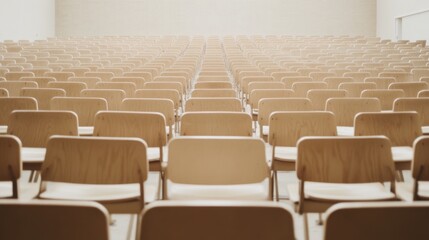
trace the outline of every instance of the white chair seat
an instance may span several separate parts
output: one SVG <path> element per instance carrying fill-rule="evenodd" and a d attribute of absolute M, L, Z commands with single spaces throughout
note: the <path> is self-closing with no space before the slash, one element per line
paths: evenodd
<path fill-rule="evenodd" d="M 405 201 L 412 202 L 413 200 L 413 183 L 411 182 L 397 182 L 396 185 L 396 192 L 399 198 Z M 425 181 L 419 181 L 419 187 L 418 196 L 422 197 L 423 198 L 429 198 L 429 182 Z"/>
<path fill-rule="evenodd" d="M 21 158 L 23 162 L 43 162 L 45 157 L 46 152 L 46 148 L 36 148 L 28 147 L 25 147 L 21 148 Z"/>
<path fill-rule="evenodd" d="M 429 126 L 423 126 L 422 129 L 422 133 L 425 135 L 429 135 Z"/>
<path fill-rule="evenodd" d="M 10 182 L 0 182 L 0 198 L 7 198 L 12 197 L 13 193 L 13 191 L 12 182 L 8 181 Z"/>
<path fill-rule="evenodd" d="M 407 162 L 412 161 L 413 157 L 413 149 L 412 147 L 404 146 L 399 146 L 395 147 L 392 147 L 392 155 L 394 162 Z"/>
<path fill-rule="evenodd" d="M 297 161 L 297 156 L 298 152 L 297 151 L 297 147 L 276 147 L 275 150 L 275 159 L 280 161 L 295 162 Z"/>
<path fill-rule="evenodd" d="M 97 201 L 113 202 L 138 199 L 140 195 L 139 184 L 80 184 L 68 183 L 50 182 L 46 182 L 46 191 L 40 194 L 39 197 L 45 199 L 70 200 Z M 157 186 L 152 186 L 145 183 L 144 195 L 145 193 L 145 201 L 149 202 L 157 199 Z"/>
<path fill-rule="evenodd" d="M 395 198 L 395 194 L 392 193 L 387 189 L 380 183 L 347 184 L 325 183 L 305 182 L 305 198 L 308 199 L 320 200 L 333 201 L 375 201 L 393 199 Z M 290 199 L 294 202 L 299 202 L 299 184 L 288 184 L 287 187 L 289 193 Z"/>
<path fill-rule="evenodd" d="M 346 126 L 337 126 L 337 135 L 340 136 L 354 136 L 354 127 Z"/>
<path fill-rule="evenodd" d="M 168 200 L 269 200 L 269 181 L 270 180 L 266 179 L 259 183 L 248 184 L 230 185 L 202 185 L 184 184 L 174 183 L 167 179 L 167 196 Z"/>
<path fill-rule="evenodd" d="M 262 133 L 264 136 L 268 136 L 269 134 L 269 126 L 262 126 Z"/>
<path fill-rule="evenodd" d="M 159 161 L 160 159 L 160 151 L 158 147 L 149 147 L 151 148 L 147 148 L 147 153 L 148 161 L 150 162 Z"/>
<path fill-rule="evenodd" d="M 78 129 L 78 134 L 81 136 L 91 136 L 93 135 L 94 127 L 92 126 L 79 126 Z"/>
<path fill-rule="evenodd" d="M 7 132 L 8 126 L 6 125 L 0 125 L 0 134 L 6 134 Z"/>

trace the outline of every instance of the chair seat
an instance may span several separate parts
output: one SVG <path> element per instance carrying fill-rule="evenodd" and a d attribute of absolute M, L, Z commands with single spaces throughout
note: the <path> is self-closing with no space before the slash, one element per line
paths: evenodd
<path fill-rule="evenodd" d="M 262 126 L 262 133 L 264 136 L 268 136 L 269 134 L 269 126 Z"/>
<path fill-rule="evenodd" d="M 396 162 L 407 162 L 412 161 L 413 157 L 413 149 L 412 147 L 404 146 L 395 146 L 397 147 L 392 147 L 392 157 L 395 163 Z"/>
<path fill-rule="evenodd" d="M 423 126 L 422 129 L 422 133 L 425 135 L 429 135 L 429 126 Z"/>
<path fill-rule="evenodd" d="M 405 201 L 412 202 L 413 200 L 413 183 L 411 182 L 397 182 L 396 185 L 396 192 L 399 198 Z M 419 187 L 418 196 L 422 198 L 429 199 L 429 182 L 425 181 L 419 181 Z"/>
<path fill-rule="evenodd" d="M 70 200 L 94 201 L 107 202 L 118 202 L 138 199 L 140 195 L 139 184 L 78 184 L 70 183 L 50 182 L 46 182 L 46 191 L 40 194 L 39 197 L 45 199 Z M 157 199 L 157 186 L 146 185 L 144 191 L 146 203 Z"/>
<path fill-rule="evenodd" d="M 160 151 L 158 147 L 149 147 L 151 148 L 147 148 L 147 151 L 148 161 L 151 162 L 159 161 L 160 159 Z"/>
<path fill-rule="evenodd" d="M 354 127 L 346 126 L 337 126 L 337 135 L 340 136 L 354 136 Z"/>
<path fill-rule="evenodd" d="M 0 134 L 6 134 L 7 132 L 8 126 L 6 125 L 0 125 Z"/>
<path fill-rule="evenodd" d="M 38 148 L 28 147 L 25 147 L 21 148 L 21 158 L 23 162 L 31 162 L 33 163 L 40 162 L 40 163 L 44 161 L 45 156 L 46 152 L 46 148 Z"/>
<path fill-rule="evenodd" d="M 93 135 L 94 127 L 92 126 L 79 126 L 78 129 L 78 134 L 81 136 L 91 136 Z"/>
<path fill-rule="evenodd" d="M 349 184 L 325 183 L 305 182 L 305 198 L 309 199 L 331 201 L 374 201 L 394 199 L 396 195 L 392 193 L 387 189 L 380 183 L 371 183 Z M 299 202 L 299 184 L 288 184 L 287 187 L 289 193 L 290 199 L 294 202 Z"/>
<path fill-rule="evenodd" d="M 167 179 L 167 199 L 170 200 L 269 200 L 269 181 L 270 180 L 266 179 L 259 183 L 248 184 L 228 185 L 202 185 L 184 184 L 174 183 Z"/>
<path fill-rule="evenodd" d="M 0 182 L 0 198 L 8 198 L 13 196 L 13 191 L 12 182 L 8 181 L 10 182 Z"/>
<path fill-rule="evenodd" d="M 297 160 L 297 156 L 298 152 L 297 151 L 297 147 L 275 147 L 275 160 L 292 162 L 296 162 Z"/>

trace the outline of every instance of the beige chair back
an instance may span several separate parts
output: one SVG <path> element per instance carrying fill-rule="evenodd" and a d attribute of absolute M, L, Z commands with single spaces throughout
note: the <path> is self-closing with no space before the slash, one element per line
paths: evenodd
<path fill-rule="evenodd" d="M 174 125 L 175 121 L 175 112 L 174 103 L 172 100 L 166 99 L 147 98 L 147 99 L 127 98 L 123 100 L 121 108 L 124 111 L 148 112 L 154 112 L 161 113 L 164 117 L 166 121 L 166 125 L 170 126 Z"/>
<path fill-rule="evenodd" d="M 115 89 L 86 89 L 81 92 L 81 97 L 84 97 L 89 98 L 87 97 L 96 98 L 103 98 L 107 101 L 108 105 L 108 110 L 116 111 L 120 109 L 122 102 L 126 95 L 124 91 L 123 90 Z"/>
<path fill-rule="evenodd" d="M 66 92 L 62 89 L 56 88 L 23 88 L 21 91 L 21 96 L 27 97 L 31 97 L 37 100 L 39 110 L 50 110 L 50 102 L 52 98 L 57 97 L 64 97 L 66 96 Z"/>
<path fill-rule="evenodd" d="M 429 125 L 429 98 L 399 98 L 395 100 L 393 109 L 395 112 L 406 111 L 416 111 L 419 115 L 421 122 L 422 125 Z"/>
<path fill-rule="evenodd" d="M 402 90 L 398 90 L 378 89 L 372 89 L 370 90 L 366 90 L 362 91 L 361 96 L 363 98 L 375 98 L 379 99 L 381 105 L 381 109 L 384 110 L 392 110 L 394 101 L 398 98 L 401 98 L 405 96 L 405 94 Z"/>
<path fill-rule="evenodd" d="M 360 97 L 362 91 L 370 89 L 376 89 L 376 84 L 374 83 L 366 83 L 360 82 L 358 83 L 354 82 L 352 83 L 341 83 L 338 88 L 341 89 L 346 90 L 347 92 L 347 97 L 351 97 L 349 98 L 356 97 Z"/>
<path fill-rule="evenodd" d="M 60 110 L 71 111 L 77 114 L 79 122 L 79 126 L 94 126 L 94 122 L 95 116 L 99 111 L 103 111 L 107 110 L 107 101 L 102 98 L 88 98 L 78 97 L 74 98 L 64 97 L 54 97 L 51 101 L 51 110 Z"/>
<path fill-rule="evenodd" d="M 336 120 L 338 126 L 353 126 L 355 117 L 357 113 L 364 112 L 381 112 L 381 106 L 380 101 L 376 98 L 332 98 L 327 100 L 326 105 L 326 110 L 334 113 Z"/>
<path fill-rule="evenodd" d="M 425 82 L 413 82 L 405 83 L 401 82 L 399 83 L 393 83 L 389 85 L 389 89 L 399 89 L 404 91 L 405 93 L 405 97 L 417 97 L 418 93 L 422 90 L 425 90 L 429 88 L 429 85 Z"/>
<path fill-rule="evenodd" d="M 194 89 L 232 89 L 232 83 L 228 82 L 216 81 L 210 81 L 206 82 L 196 82 L 194 86 Z"/>
<path fill-rule="evenodd" d="M 242 112 L 243 110 L 240 100 L 236 98 L 190 98 L 185 104 L 185 110 L 186 112 L 209 111 L 225 111 L 238 112 Z"/>
<path fill-rule="evenodd" d="M 24 88 L 38 88 L 38 86 L 37 82 L 29 81 L 3 81 L 1 82 L 0 83 L 0 88 L 8 89 L 7 90 L 8 92 L 10 97 L 17 97 L 21 96 L 21 90 Z"/>
<path fill-rule="evenodd" d="M 389 77 L 369 77 L 364 80 L 365 83 L 375 83 L 377 89 L 388 89 L 390 84 L 395 82 L 396 81 L 395 78 Z"/>
<path fill-rule="evenodd" d="M 49 88 L 53 88 L 62 89 L 65 91 L 67 97 L 79 97 L 82 90 L 87 89 L 87 87 L 86 83 L 80 82 L 59 81 L 53 81 L 55 82 L 49 82 L 47 87 Z"/>
<path fill-rule="evenodd" d="M 349 83 L 354 82 L 354 79 L 350 77 L 328 77 L 322 80 L 327 83 L 327 89 L 338 89 L 340 84 L 345 83 Z"/>
<path fill-rule="evenodd" d="M 292 89 L 294 92 L 294 96 L 297 97 L 306 97 L 309 90 L 316 89 L 327 89 L 327 83 L 323 82 L 297 82 L 292 85 Z"/>
<path fill-rule="evenodd" d="M 307 98 L 311 101 L 313 110 L 321 111 L 325 110 L 326 106 L 326 103 L 329 98 L 345 98 L 347 94 L 347 90 L 326 89 L 312 89 L 314 90 L 309 90 L 307 93 Z"/>
<path fill-rule="evenodd" d="M 306 98 L 265 98 L 260 100 L 258 106 L 259 106 L 258 123 L 262 126 L 266 126 L 269 124 L 269 120 L 271 113 L 278 111 L 308 111 L 312 110 L 312 108 L 310 100 Z"/>
<path fill-rule="evenodd" d="M 21 141 L 17 137 L 9 135 L 0 135 L 0 181 L 8 181 L 12 182 L 12 192 L 10 193 L 0 192 L 0 198 L 5 196 L 6 197 L 18 198 L 18 181 L 21 176 L 22 169 L 21 156 Z"/>
<path fill-rule="evenodd" d="M 125 93 L 125 97 L 133 97 L 135 93 L 136 89 L 136 87 L 135 83 L 131 82 L 100 82 L 95 85 L 95 89 L 106 89 L 119 90 L 123 90 Z"/>
<path fill-rule="evenodd" d="M 176 90 L 170 89 L 140 89 L 135 91 L 135 98 L 154 99 L 168 99 L 174 102 L 174 108 L 177 110 L 180 106 L 181 101 L 181 97 L 180 93 Z"/>
<path fill-rule="evenodd" d="M 8 125 L 9 121 L 9 114 L 15 110 L 37 110 L 38 108 L 36 99 L 29 97 L 9 97 L 7 98 L 0 98 L 0 125 Z"/>
<path fill-rule="evenodd" d="M 235 90 L 231 89 L 196 89 L 192 91 L 191 96 L 191 97 L 196 98 L 205 98 L 203 97 L 211 98 L 215 98 L 219 97 L 224 98 L 233 98 L 237 96 L 237 94 Z"/>

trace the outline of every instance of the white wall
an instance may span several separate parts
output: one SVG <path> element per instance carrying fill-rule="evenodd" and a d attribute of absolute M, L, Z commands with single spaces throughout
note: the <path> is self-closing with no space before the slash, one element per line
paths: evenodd
<path fill-rule="evenodd" d="M 55 35 L 55 0 L 0 0 L 0 40 L 10 39 L 11 40 L 20 40 L 25 39 L 27 40 L 44 39 Z"/>
<path fill-rule="evenodd" d="M 384 39 L 396 39 L 395 32 L 395 17 L 401 16 L 416 12 L 423 10 L 429 9 L 429 0 L 377 0 L 377 36 L 378 36 Z M 428 21 L 425 21 L 425 16 L 413 16 L 413 17 L 404 18 L 402 31 L 403 35 L 403 39 L 408 39 L 413 40 L 425 38 L 429 41 L 429 25 Z M 418 35 L 415 34 L 419 32 L 416 30 L 421 30 Z M 410 24 L 410 20 L 412 23 Z"/>
<path fill-rule="evenodd" d="M 196 34 L 208 35 L 212 34 L 221 35 L 234 34 L 282 34 L 305 35 L 358 35 L 375 36 L 376 30 L 376 0 L 56 0 L 56 35 L 61 36 L 111 35 L 139 35 Z"/>

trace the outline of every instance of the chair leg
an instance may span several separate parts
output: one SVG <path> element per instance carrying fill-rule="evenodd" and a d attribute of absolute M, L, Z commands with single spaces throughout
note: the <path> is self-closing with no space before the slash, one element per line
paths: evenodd
<path fill-rule="evenodd" d="M 33 182 L 37 183 L 38 180 L 40 175 L 40 171 L 36 171 L 34 175 Z"/>
<path fill-rule="evenodd" d="M 274 178 L 274 183 L 275 193 L 276 197 L 275 198 L 278 203 L 279 199 L 279 193 L 278 178 L 277 171 L 275 171 L 273 172 Z"/>
<path fill-rule="evenodd" d="M 130 219 L 128 227 L 127 235 L 126 239 L 129 240 L 131 240 L 132 232 L 136 216 L 136 214 L 130 214 Z"/>
<path fill-rule="evenodd" d="M 33 182 L 33 177 L 35 172 L 36 171 L 32 170 L 31 169 L 28 181 L 29 183 Z"/>
<path fill-rule="evenodd" d="M 113 219 L 113 215 L 111 214 L 109 214 L 109 222 L 110 226 L 114 226 L 116 222 L 116 221 L 117 220 Z"/>
<path fill-rule="evenodd" d="M 397 170 L 396 173 L 396 180 L 399 182 L 404 182 L 404 179 L 402 170 Z"/>
<path fill-rule="evenodd" d="M 308 218 L 308 214 L 306 213 L 303 214 L 304 226 L 304 238 L 305 240 L 309 240 L 309 233 Z"/>
<path fill-rule="evenodd" d="M 322 213 L 318 213 L 318 217 L 317 224 L 320 226 L 324 224 L 322 216 Z"/>

